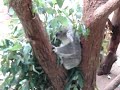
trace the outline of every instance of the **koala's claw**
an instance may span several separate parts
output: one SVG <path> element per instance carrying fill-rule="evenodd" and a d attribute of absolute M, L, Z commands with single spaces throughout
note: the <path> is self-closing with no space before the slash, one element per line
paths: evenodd
<path fill-rule="evenodd" d="M 57 51 L 57 46 L 56 48 L 53 44 L 52 47 L 52 51 L 56 53 Z"/>
<path fill-rule="evenodd" d="M 52 45 L 52 50 L 56 48 L 54 47 L 56 46 Z"/>
<path fill-rule="evenodd" d="M 55 49 L 54 47 L 53 52 L 55 52 L 56 54 L 57 50 L 56 47 Z"/>

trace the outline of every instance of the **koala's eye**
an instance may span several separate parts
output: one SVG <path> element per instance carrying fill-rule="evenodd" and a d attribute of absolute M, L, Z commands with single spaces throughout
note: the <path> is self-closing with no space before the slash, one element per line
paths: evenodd
<path fill-rule="evenodd" d="M 59 32 L 62 33 L 62 31 Z"/>
<path fill-rule="evenodd" d="M 56 33 L 56 37 L 60 34 Z"/>

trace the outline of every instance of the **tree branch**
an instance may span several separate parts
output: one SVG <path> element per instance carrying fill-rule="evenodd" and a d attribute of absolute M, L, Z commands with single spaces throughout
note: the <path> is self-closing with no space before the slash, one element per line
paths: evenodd
<path fill-rule="evenodd" d="M 120 6 L 120 0 L 110 0 L 108 1 L 104 4 L 100 6 L 95 10 L 93 15 L 94 17 L 93 23 L 94 22 L 100 22 L 98 21 L 104 18 L 107 18 L 112 12 Z"/>
<path fill-rule="evenodd" d="M 111 81 L 105 88 L 104 90 L 114 90 L 120 83 L 120 73 L 116 78 Z"/>
<path fill-rule="evenodd" d="M 101 20 L 99 21 L 104 20 L 106 20 L 110 14 L 120 6 L 120 0 L 109 0 L 104 4 L 103 4 L 98 7 L 94 7 L 96 8 L 93 12 L 92 10 L 93 13 L 89 15 L 89 16 L 86 21 L 86 23 L 87 27 L 91 27 L 90 26 L 95 24 L 100 22 L 98 21 Z"/>

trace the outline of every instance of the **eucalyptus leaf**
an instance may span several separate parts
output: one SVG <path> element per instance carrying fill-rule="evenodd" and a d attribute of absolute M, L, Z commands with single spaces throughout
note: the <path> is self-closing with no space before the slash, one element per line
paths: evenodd
<path fill-rule="evenodd" d="M 49 80 L 47 76 L 42 68 L 38 63 L 38 61 L 33 52 L 32 51 L 32 47 L 27 42 L 25 38 L 25 34 L 22 26 L 19 19 L 18 18 L 14 13 L 15 12 L 11 9 L 9 9 L 9 14 L 12 15 L 9 27 L 11 30 L 11 32 L 8 38 L 3 40 L 4 41 L 0 41 L 0 50 L 2 50 L 2 55 L 1 70 L 4 75 L 6 75 L 7 78 L 4 83 L 3 81 L 2 88 L 3 86 L 2 90 L 9 90 L 11 86 L 13 86 L 15 90 L 48 90 L 48 88 L 51 85 Z M 41 20 L 42 20 L 44 26 L 49 36 L 50 43 L 51 43 L 56 46 L 59 46 L 61 42 L 60 41 L 56 39 L 55 35 L 58 30 L 60 30 L 60 27 L 68 26 L 70 22 L 71 23 L 76 27 L 74 29 L 79 32 L 82 33 L 84 33 L 84 35 L 87 35 L 88 31 L 86 31 L 85 27 L 80 24 L 81 27 L 79 28 L 78 21 L 81 18 L 79 18 L 82 14 L 82 10 L 80 7 L 79 3 L 76 3 L 76 0 L 72 8 L 71 7 L 69 4 L 68 6 L 66 2 L 66 6 L 64 7 L 63 8 L 63 4 L 65 0 L 33 0 L 33 6 L 32 13 L 37 13 L 38 11 Z M 78 73 L 78 70 L 74 69 L 69 75 L 67 79 L 68 82 L 65 87 L 65 90 L 69 90 L 73 89 L 77 90 L 77 88 L 76 86 L 78 85 L 82 87 L 83 82 L 82 77 L 80 73 Z M 68 0 L 66 1 L 72 4 L 75 1 Z M 58 64 L 60 61 L 61 60 L 57 57 L 58 58 L 57 60 Z M 72 84 L 74 80 L 76 84 Z M 4 0 L 5 4 L 7 0 Z M 11 77 L 8 75 L 9 73 L 11 76 Z"/>
<path fill-rule="evenodd" d="M 29 90 L 29 81 L 25 79 L 20 82 L 20 83 L 22 87 L 22 90 Z"/>
<path fill-rule="evenodd" d="M 6 62 L 5 60 L 3 61 L 1 61 L 1 68 L 3 75 L 7 75 L 5 74 L 9 72 L 9 67 L 8 63 L 10 62 Z"/>
<path fill-rule="evenodd" d="M 10 71 L 11 73 L 16 74 L 19 70 L 19 68 L 17 64 L 19 62 L 13 62 L 11 66 Z"/>
<path fill-rule="evenodd" d="M 67 18 L 63 16 L 57 16 L 57 20 L 64 26 L 68 26 L 69 22 Z"/>
<path fill-rule="evenodd" d="M 59 7 L 61 8 L 64 2 L 64 0 L 56 0 Z"/>
<path fill-rule="evenodd" d="M 11 8 L 9 8 L 9 12 L 8 12 L 10 16 L 13 16 L 14 14 L 14 10 Z"/>
<path fill-rule="evenodd" d="M 76 87 L 74 87 L 73 90 L 78 90 L 78 88 Z"/>
<path fill-rule="evenodd" d="M 80 75 L 79 74 L 78 80 L 78 84 L 79 84 L 81 88 L 83 88 L 84 82 L 83 77 Z"/>
<path fill-rule="evenodd" d="M 50 8 L 46 8 L 46 12 L 49 14 L 55 14 L 56 13 L 55 9 Z"/>
<path fill-rule="evenodd" d="M 52 3 L 55 4 L 58 2 L 56 0 L 52 0 Z"/>
<path fill-rule="evenodd" d="M 13 47 L 9 48 L 10 51 L 17 51 L 21 49 L 22 49 L 22 45 L 20 43 L 16 42 Z"/>
<path fill-rule="evenodd" d="M 50 27 L 55 28 L 58 24 L 57 19 L 54 19 L 50 21 Z"/>
<path fill-rule="evenodd" d="M 69 11 L 69 15 L 71 15 L 74 11 L 74 9 L 70 9 Z"/>
<path fill-rule="evenodd" d="M 8 5 L 9 4 L 9 0 L 3 0 L 4 5 Z"/>

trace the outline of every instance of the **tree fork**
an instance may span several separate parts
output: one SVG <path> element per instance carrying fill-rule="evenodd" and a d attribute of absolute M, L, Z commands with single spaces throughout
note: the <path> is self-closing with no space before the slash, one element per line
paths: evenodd
<path fill-rule="evenodd" d="M 83 49 L 82 53 L 83 51 L 82 68 L 83 72 L 85 81 L 85 85 L 83 89 L 84 90 L 95 90 L 96 78 L 95 80 L 96 75 L 96 71 L 98 63 L 98 56 L 99 58 L 100 49 L 103 37 L 104 29 L 105 28 L 105 24 L 110 13 L 119 7 L 120 3 L 120 0 L 100 0 L 102 1 L 96 0 L 84 0 L 84 11 L 83 13 L 84 17 L 83 17 L 85 24 L 90 31 L 89 36 L 85 39 L 81 40 L 83 48 Z"/>
<path fill-rule="evenodd" d="M 36 13 L 35 16 L 32 12 L 32 0 L 11 0 L 10 2 L 10 6 L 13 8 L 16 13 L 22 24 L 26 35 L 29 40 L 34 52 L 35 52 L 35 54 L 38 60 L 40 65 L 41 65 L 45 72 L 48 76 L 48 77 L 52 84 L 54 90 L 64 90 L 64 88 L 66 81 L 66 73 L 65 69 L 64 69 L 56 64 L 56 60 L 55 56 L 52 51 L 51 46 L 48 39 L 47 35 L 44 30 L 42 22 L 39 18 L 39 17 Z"/>

